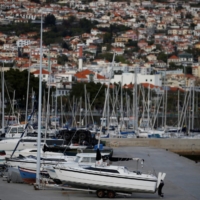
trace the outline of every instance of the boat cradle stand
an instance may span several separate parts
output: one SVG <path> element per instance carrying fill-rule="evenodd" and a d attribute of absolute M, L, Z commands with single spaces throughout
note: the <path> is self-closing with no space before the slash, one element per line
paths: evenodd
<path fill-rule="evenodd" d="M 130 196 L 133 194 L 129 193 L 121 193 L 110 190 L 98 189 L 97 190 L 91 189 L 86 189 L 74 188 L 67 185 L 58 185 L 54 183 L 49 183 L 44 181 L 43 183 L 46 183 L 44 184 L 39 185 L 35 183 L 36 184 L 33 184 L 35 190 L 38 190 L 48 188 L 56 189 L 67 190 L 80 191 L 87 192 L 91 194 L 92 193 L 96 193 L 97 197 L 102 198 L 106 196 L 109 198 L 113 198 L 117 195 L 124 196 Z"/>

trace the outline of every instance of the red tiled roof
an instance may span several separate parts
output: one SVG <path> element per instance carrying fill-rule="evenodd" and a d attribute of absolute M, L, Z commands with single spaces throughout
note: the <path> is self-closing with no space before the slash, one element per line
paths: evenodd
<path fill-rule="evenodd" d="M 42 69 L 42 72 L 41 73 L 44 74 L 48 74 L 50 73 L 46 70 Z M 37 70 L 31 73 L 35 74 L 40 74 L 40 71 L 41 70 Z"/>
<path fill-rule="evenodd" d="M 76 73 L 74 76 L 80 79 L 86 79 L 87 77 L 87 75 L 92 74 L 96 74 L 94 72 L 87 69 Z M 105 77 L 99 74 L 97 74 L 97 79 L 105 79 Z"/>
<path fill-rule="evenodd" d="M 152 84 L 148 83 L 141 83 L 143 87 L 152 89 L 153 88 L 159 88 L 159 86 L 156 86 Z"/>
<path fill-rule="evenodd" d="M 88 75 L 92 73 L 93 74 L 95 73 L 91 71 L 87 69 L 76 73 L 74 76 L 76 76 L 78 78 L 87 78 L 87 74 Z"/>
<path fill-rule="evenodd" d="M 173 55 L 168 59 L 177 59 L 179 58 L 175 55 Z"/>
<path fill-rule="evenodd" d="M 101 75 L 97 74 L 97 79 L 105 79 L 105 77 Z"/>

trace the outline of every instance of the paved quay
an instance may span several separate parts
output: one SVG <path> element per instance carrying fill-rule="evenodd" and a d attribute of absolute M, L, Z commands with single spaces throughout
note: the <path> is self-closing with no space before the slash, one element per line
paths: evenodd
<path fill-rule="evenodd" d="M 114 149 L 114 156 L 133 157 L 139 157 L 145 160 L 143 169 L 139 168 L 139 170 L 144 171 L 149 171 L 157 173 L 160 172 L 166 172 L 165 184 L 163 190 L 164 195 L 164 199 L 169 200 L 200 200 L 200 163 L 195 163 L 195 162 L 171 152 L 165 150 L 152 147 L 118 147 Z M 67 200 L 77 200 L 98 199 L 95 194 L 89 194 L 88 192 L 76 191 L 71 191 L 56 189 L 34 190 L 33 186 L 24 184 L 14 183 L 8 183 L 1 178 L 0 179 L 0 200 Z M 161 199 L 157 194 L 152 194 L 136 193 L 126 199 L 143 200 L 148 200 Z M 136 167 L 136 163 L 133 161 L 128 161 L 124 162 L 118 162 L 118 164 L 122 164 L 126 165 L 129 169 L 134 170 Z M 124 197 L 120 196 L 114 199 L 124 199 Z"/>

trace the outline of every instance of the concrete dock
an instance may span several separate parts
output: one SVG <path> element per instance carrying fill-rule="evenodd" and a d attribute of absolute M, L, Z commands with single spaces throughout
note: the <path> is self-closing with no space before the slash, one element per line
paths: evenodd
<path fill-rule="evenodd" d="M 172 152 L 157 148 L 153 147 L 115 147 L 114 150 L 114 156 L 133 157 L 139 157 L 145 160 L 143 168 L 138 169 L 145 172 L 149 171 L 157 173 L 160 172 L 166 172 L 165 184 L 163 189 L 164 195 L 164 199 L 175 200 L 200 200 L 200 163 L 196 163 L 186 158 Z M 33 186 L 24 184 L 16 183 L 8 183 L 1 178 L 0 179 L 0 200 L 55 200 L 69 200 L 98 199 L 95 194 L 89 194 L 88 192 L 74 191 L 70 191 L 58 189 L 54 189 L 46 188 L 43 190 L 34 190 Z M 157 194 L 145 194 L 142 193 L 138 194 L 134 194 L 130 197 L 125 198 L 137 200 L 145 199 L 161 199 Z M 133 161 L 127 161 L 125 162 L 118 162 L 117 164 L 122 164 L 126 166 L 131 170 L 135 170 L 137 164 Z M 125 199 L 120 196 L 115 199 Z"/>
<path fill-rule="evenodd" d="M 123 138 L 109 138 L 107 139 L 102 139 L 106 142 L 106 146 L 115 147 L 151 147 L 155 148 L 164 149 L 187 157 L 187 156 L 193 159 L 194 160 L 200 161 L 200 139 L 190 139 L 170 138 L 165 139 L 159 138 L 127 138 L 129 139 Z"/>

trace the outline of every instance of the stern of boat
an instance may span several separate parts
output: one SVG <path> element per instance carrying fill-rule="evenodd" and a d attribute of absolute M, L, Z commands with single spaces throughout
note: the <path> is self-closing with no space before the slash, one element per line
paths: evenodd
<path fill-rule="evenodd" d="M 160 197 L 164 197 L 164 192 L 163 194 L 162 190 L 164 186 L 164 181 L 166 174 L 167 173 L 163 173 L 159 172 L 158 174 L 157 183 L 157 188 L 156 189 L 158 190 L 158 194 Z"/>

